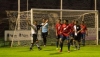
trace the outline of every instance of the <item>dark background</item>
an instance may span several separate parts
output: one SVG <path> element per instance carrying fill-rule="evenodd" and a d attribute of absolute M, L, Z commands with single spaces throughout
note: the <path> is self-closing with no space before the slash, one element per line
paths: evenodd
<path fill-rule="evenodd" d="M 0 0 L 0 37 L 3 37 L 4 35 L 4 31 L 8 29 L 9 29 L 8 21 L 9 20 L 5 18 L 7 18 L 6 11 L 7 10 L 17 11 L 18 9 L 18 0 Z M 63 9 L 67 9 L 80 10 L 94 10 L 94 0 L 63 0 Z M 60 7 L 60 0 L 29 0 L 29 9 L 28 7 L 29 11 L 31 8 L 36 8 L 51 9 L 59 9 Z M 27 10 L 27 0 L 21 0 L 21 4 L 20 2 L 21 6 L 20 4 L 21 8 L 21 11 L 23 11 Z M 97 0 L 97 10 L 100 10 L 100 0 Z"/>

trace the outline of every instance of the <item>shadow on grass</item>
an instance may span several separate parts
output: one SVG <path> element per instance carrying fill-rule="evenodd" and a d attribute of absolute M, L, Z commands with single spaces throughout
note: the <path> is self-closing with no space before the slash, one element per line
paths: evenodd
<path fill-rule="evenodd" d="M 19 50 L 21 51 L 17 51 L 20 52 L 31 52 L 35 50 Z"/>
<path fill-rule="evenodd" d="M 20 52 L 31 52 L 27 50 L 25 51 L 17 51 Z"/>
<path fill-rule="evenodd" d="M 50 55 L 54 55 L 61 54 L 63 53 L 57 52 L 53 53 L 50 53 Z"/>
<path fill-rule="evenodd" d="M 81 50 L 70 50 L 70 54 L 72 52 L 80 51 Z M 66 51 L 62 51 L 64 52 L 67 52 L 68 53 L 67 49 Z"/>
<path fill-rule="evenodd" d="M 46 51 L 54 51 L 54 49 L 46 49 L 48 50 L 43 50 Z"/>

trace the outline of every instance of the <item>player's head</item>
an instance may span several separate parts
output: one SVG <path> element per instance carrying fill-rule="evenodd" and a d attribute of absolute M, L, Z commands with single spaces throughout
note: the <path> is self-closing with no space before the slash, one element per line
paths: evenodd
<path fill-rule="evenodd" d="M 78 24 L 78 21 L 75 21 L 74 23 L 75 25 Z"/>
<path fill-rule="evenodd" d="M 81 24 L 84 24 L 84 21 L 82 21 Z"/>
<path fill-rule="evenodd" d="M 72 20 L 72 23 L 76 22 L 74 21 L 76 20 Z"/>
<path fill-rule="evenodd" d="M 45 21 L 44 17 L 42 20 L 43 24 Z"/>
<path fill-rule="evenodd" d="M 35 25 L 37 25 L 37 21 L 34 20 L 33 23 Z"/>
<path fill-rule="evenodd" d="M 42 19 L 42 22 L 44 23 L 49 20 L 47 19 Z"/>
<path fill-rule="evenodd" d="M 59 19 L 58 18 L 57 23 L 61 23 L 61 19 Z"/>
<path fill-rule="evenodd" d="M 68 24 L 68 20 L 64 20 L 64 24 Z"/>

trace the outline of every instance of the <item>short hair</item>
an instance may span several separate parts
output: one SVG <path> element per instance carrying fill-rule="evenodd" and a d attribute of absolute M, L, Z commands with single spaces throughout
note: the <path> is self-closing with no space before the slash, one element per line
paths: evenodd
<path fill-rule="evenodd" d="M 61 19 L 59 19 L 57 20 L 61 21 Z"/>
<path fill-rule="evenodd" d="M 44 18 L 41 20 L 46 20 Z"/>
<path fill-rule="evenodd" d="M 33 23 L 37 22 L 36 23 L 38 22 L 35 20 L 34 19 Z"/>
<path fill-rule="evenodd" d="M 78 21 L 75 22 L 78 23 Z"/>
<path fill-rule="evenodd" d="M 68 20 L 64 20 L 67 22 L 68 24 Z"/>
<path fill-rule="evenodd" d="M 81 22 L 84 23 L 84 21 Z"/>

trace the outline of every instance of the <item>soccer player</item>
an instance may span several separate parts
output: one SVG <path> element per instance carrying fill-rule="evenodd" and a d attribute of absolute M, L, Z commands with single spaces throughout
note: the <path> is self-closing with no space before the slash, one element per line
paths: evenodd
<path fill-rule="evenodd" d="M 82 45 L 85 46 L 85 39 L 86 33 L 88 36 L 87 28 L 84 22 L 85 21 L 82 21 L 80 27 L 81 25 L 81 35 L 82 41 Z"/>
<path fill-rule="evenodd" d="M 56 44 L 57 48 L 56 49 L 58 50 L 59 43 L 60 35 L 60 31 L 62 23 L 61 25 L 61 19 L 58 19 L 56 25 L 55 24 L 56 32 L 56 36 L 57 36 L 56 40 L 57 40 Z"/>
<path fill-rule="evenodd" d="M 72 21 L 69 25 L 71 29 L 71 31 L 70 36 L 71 36 L 70 40 L 70 44 L 73 45 L 74 45 L 74 28 L 73 30 L 75 20 L 72 20 Z"/>
<path fill-rule="evenodd" d="M 46 46 L 47 38 L 46 40 L 48 33 L 48 19 L 43 19 L 42 21 L 44 22 L 40 25 L 42 25 L 42 35 L 44 46 Z"/>
<path fill-rule="evenodd" d="M 80 50 L 80 46 L 81 36 L 81 28 L 79 24 L 78 25 L 78 21 L 75 21 L 74 26 L 74 36 L 75 44 L 74 42 L 75 46 L 75 51 L 76 49 Z"/>
<path fill-rule="evenodd" d="M 38 45 L 37 32 L 38 32 L 37 27 L 37 23 L 38 22 L 34 21 L 32 26 L 29 21 L 28 23 L 32 28 L 32 33 L 33 39 L 33 43 L 31 43 L 30 50 L 32 50 L 32 48 L 36 42 L 36 44 L 39 50 L 43 49 Z"/>
<path fill-rule="evenodd" d="M 67 40 L 68 48 L 68 52 L 70 52 L 70 37 L 69 39 L 70 31 L 70 26 L 68 24 L 68 20 L 64 20 L 64 22 L 61 27 L 61 32 L 60 45 L 60 49 L 61 47 L 60 52 L 62 52 L 63 47 L 63 43 L 65 39 Z"/>

